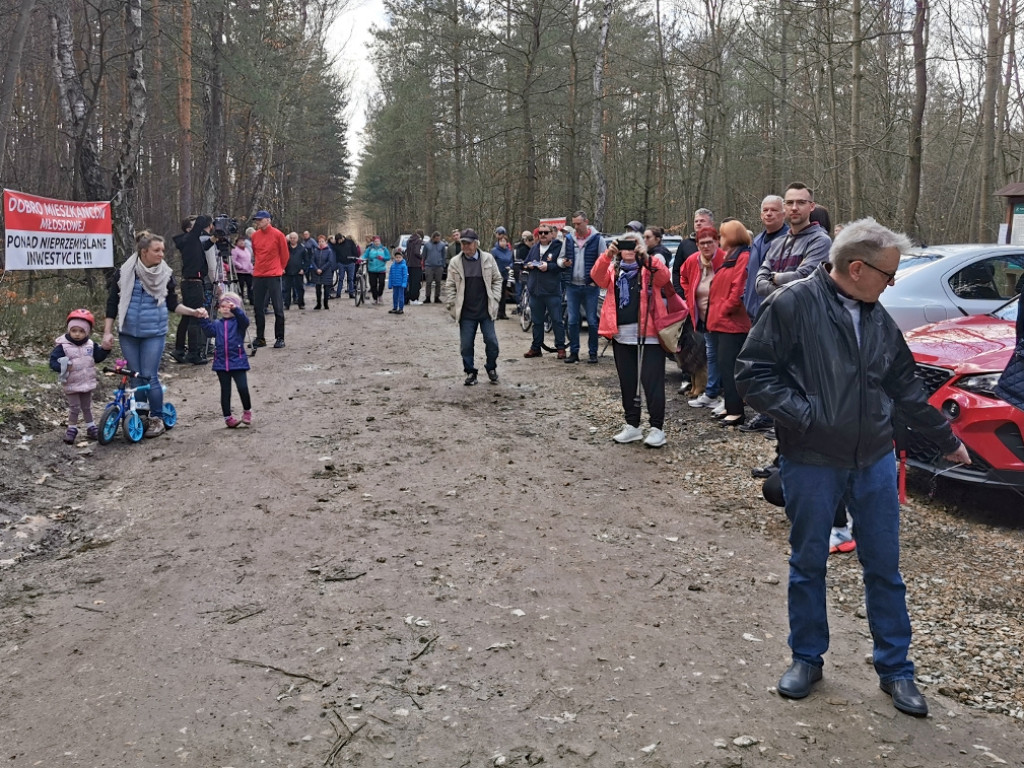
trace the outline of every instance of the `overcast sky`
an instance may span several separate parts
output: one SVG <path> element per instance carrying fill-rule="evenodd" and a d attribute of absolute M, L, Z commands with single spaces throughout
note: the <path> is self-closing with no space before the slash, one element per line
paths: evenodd
<path fill-rule="evenodd" d="M 369 94 L 376 89 L 377 83 L 373 67 L 367 53 L 371 46 L 370 29 L 372 25 L 383 26 L 386 20 L 383 0 L 354 0 L 352 9 L 340 15 L 328 37 L 328 47 L 339 53 L 338 65 L 344 73 L 350 73 L 353 77 L 353 90 L 349 110 L 349 134 L 348 145 L 352 162 L 357 161 L 363 144 L 361 135 L 365 125 L 365 112 Z"/>

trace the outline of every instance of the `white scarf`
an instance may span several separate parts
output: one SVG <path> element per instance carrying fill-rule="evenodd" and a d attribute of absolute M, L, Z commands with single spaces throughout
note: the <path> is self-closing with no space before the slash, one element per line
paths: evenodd
<path fill-rule="evenodd" d="M 141 279 L 143 290 L 155 299 L 158 306 L 165 304 L 168 288 L 168 283 L 173 273 L 172 269 L 163 261 L 152 267 L 146 267 L 135 252 L 122 266 L 119 278 L 118 331 L 122 330 L 125 319 L 132 297 L 136 278 Z"/>

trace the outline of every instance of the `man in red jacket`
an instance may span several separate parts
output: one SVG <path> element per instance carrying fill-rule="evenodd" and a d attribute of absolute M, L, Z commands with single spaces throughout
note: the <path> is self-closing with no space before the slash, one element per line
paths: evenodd
<path fill-rule="evenodd" d="M 257 347 L 266 345 L 264 333 L 266 320 L 265 315 L 266 297 L 269 295 L 274 311 L 275 348 L 284 348 L 285 322 L 281 285 L 281 278 L 289 261 L 289 251 L 284 233 L 272 226 L 270 213 L 261 209 L 253 217 L 256 229 L 252 236 L 252 243 L 254 263 L 253 274 L 253 291 L 256 322 L 256 338 L 253 344 Z"/>

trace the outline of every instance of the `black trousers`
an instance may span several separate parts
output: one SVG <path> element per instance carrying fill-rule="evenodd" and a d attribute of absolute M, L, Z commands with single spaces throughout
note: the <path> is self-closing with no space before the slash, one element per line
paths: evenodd
<path fill-rule="evenodd" d="M 386 272 L 368 272 L 369 279 L 372 297 L 375 301 L 380 298 L 384 292 L 385 288 L 385 284 Z"/>
<path fill-rule="evenodd" d="M 419 299 L 420 291 L 423 278 L 423 272 L 422 268 L 418 268 L 408 267 L 409 277 L 408 284 L 405 293 L 405 300 L 407 304 Z"/>
<path fill-rule="evenodd" d="M 726 415 L 740 415 L 744 413 L 742 400 L 736 387 L 735 378 L 735 367 L 737 358 L 743 344 L 747 337 L 747 333 L 733 333 L 711 332 L 717 340 L 717 365 L 722 384 Z"/>
<path fill-rule="evenodd" d="M 665 356 L 658 344 L 644 344 L 642 366 L 638 365 L 639 345 L 623 344 L 613 340 L 613 352 L 619 379 L 623 407 L 626 423 L 639 428 L 641 420 L 641 405 L 636 401 L 638 372 L 646 403 L 651 427 L 662 429 L 664 424 L 665 403 Z"/>
<path fill-rule="evenodd" d="M 245 411 L 251 410 L 251 401 L 247 381 L 247 370 L 233 370 L 231 371 L 217 371 L 220 387 L 222 413 L 225 418 L 231 416 L 231 386 L 233 380 L 238 391 L 242 406 Z"/>
<path fill-rule="evenodd" d="M 282 283 L 280 276 L 272 277 L 253 277 L 253 289 L 255 301 L 254 306 L 257 339 L 266 340 L 264 335 L 266 320 L 266 300 L 269 299 L 273 307 L 275 319 L 274 325 L 275 339 L 284 339 L 285 329 L 285 317 L 283 308 Z"/>
<path fill-rule="evenodd" d="M 197 359 L 205 350 L 205 339 L 199 321 L 189 316 L 183 316 L 180 321 L 176 332 L 175 347 L 177 351 L 184 351 L 187 343 L 189 358 Z M 193 309 L 205 306 L 205 294 L 203 280 L 186 279 L 181 282 L 181 303 Z"/>

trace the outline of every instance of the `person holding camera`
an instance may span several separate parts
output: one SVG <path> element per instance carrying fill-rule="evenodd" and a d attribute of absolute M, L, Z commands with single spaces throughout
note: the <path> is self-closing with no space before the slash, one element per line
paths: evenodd
<path fill-rule="evenodd" d="M 174 237 L 174 243 L 181 253 L 182 267 L 182 282 L 181 287 L 182 303 L 191 307 L 205 307 L 205 286 L 211 280 L 210 267 L 211 261 L 207 252 L 211 244 L 209 234 L 213 229 L 213 219 L 205 214 L 182 221 L 182 233 Z M 205 339 L 199 324 L 186 315 L 182 317 L 176 332 L 175 347 L 170 356 L 177 362 L 202 365 L 208 362 Z"/>
<path fill-rule="evenodd" d="M 661 289 L 672 281 L 669 270 L 661 260 L 649 256 L 640 233 L 629 232 L 610 244 L 605 252 L 599 256 L 591 271 L 591 277 L 598 286 L 608 291 L 599 320 L 599 335 L 611 339 L 626 423 L 612 439 L 622 444 L 643 440 L 646 447 L 659 448 L 665 444 L 666 438 L 663 430 L 665 409 L 665 358 L 661 351 L 656 329 L 666 312 Z M 647 401 L 650 430 L 645 438 L 640 426 L 642 413 L 641 386 Z"/>
<path fill-rule="evenodd" d="M 556 238 L 552 225 L 543 224 L 537 229 L 538 241 L 530 250 L 524 268 L 527 273 L 530 307 L 533 320 L 531 348 L 523 355 L 527 358 L 541 357 L 544 336 L 545 314 L 550 316 L 554 331 L 558 358 L 564 360 L 566 356 L 564 332 L 561 305 L 562 292 L 559 260 L 563 242 Z"/>

